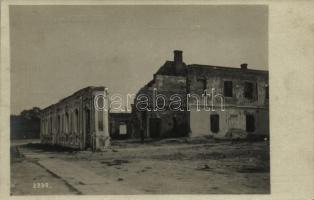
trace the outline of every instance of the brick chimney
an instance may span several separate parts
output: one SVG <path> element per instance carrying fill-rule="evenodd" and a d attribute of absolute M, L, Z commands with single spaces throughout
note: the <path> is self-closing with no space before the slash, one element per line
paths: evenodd
<path fill-rule="evenodd" d="M 248 65 L 247 63 L 244 63 L 240 65 L 241 67 L 241 69 L 246 70 Z"/>
<path fill-rule="evenodd" d="M 177 65 L 178 64 L 183 62 L 182 54 L 183 52 L 179 50 L 174 50 L 174 61 Z"/>
<path fill-rule="evenodd" d="M 176 75 L 180 75 L 180 76 L 185 74 L 185 64 L 183 62 L 183 57 L 182 55 L 183 51 L 179 50 L 174 50 L 174 63 Z"/>

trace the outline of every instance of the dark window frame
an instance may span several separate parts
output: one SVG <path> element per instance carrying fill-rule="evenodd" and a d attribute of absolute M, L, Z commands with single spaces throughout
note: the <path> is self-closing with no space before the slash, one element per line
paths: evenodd
<path fill-rule="evenodd" d="M 220 129 L 220 119 L 219 114 L 211 114 L 210 117 L 210 128 L 211 132 L 216 133 L 218 133 Z"/>
<path fill-rule="evenodd" d="M 204 92 L 207 88 L 207 79 L 205 78 L 201 78 L 197 79 L 198 86 L 199 85 L 201 85 L 202 88 L 201 88 Z"/>
<path fill-rule="evenodd" d="M 65 121 L 66 125 L 65 128 L 66 126 L 66 131 L 65 129 L 66 134 L 69 134 L 70 132 L 70 119 L 69 112 L 67 112 L 66 111 L 65 116 L 66 120 L 65 118 L 66 122 Z"/>
<path fill-rule="evenodd" d="M 230 80 L 225 80 L 224 83 L 223 94 L 224 92 L 224 97 L 233 97 L 233 82 Z"/>
<path fill-rule="evenodd" d="M 254 132 L 256 129 L 256 120 L 254 114 L 246 114 L 246 131 L 249 132 Z"/>
<path fill-rule="evenodd" d="M 254 84 L 256 88 L 257 86 L 256 83 L 251 81 L 245 81 L 244 84 L 244 91 L 243 89 L 244 94 L 244 98 L 252 100 L 256 98 L 256 94 L 255 93 L 257 92 L 255 87 L 254 86 Z M 248 87 L 249 86 L 251 87 Z"/>
<path fill-rule="evenodd" d="M 269 99 L 269 86 L 267 83 L 265 86 L 265 98 L 268 99 Z"/>
<path fill-rule="evenodd" d="M 97 111 L 98 115 L 98 131 L 104 131 L 104 112 L 102 108 L 101 110 L 99 110 Z M 103 107 L 104 103 L 104 99 L 102 98 L 98 98 L 98 106 L 99 104 L 101 108 Z"/>

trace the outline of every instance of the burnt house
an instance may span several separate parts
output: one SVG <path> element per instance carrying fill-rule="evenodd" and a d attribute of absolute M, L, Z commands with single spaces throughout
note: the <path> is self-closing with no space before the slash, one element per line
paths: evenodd
<path fill-rule="evenodd" d="M 153 76 L 153 80 L 140 89 L 135 98 L 135 105 L 138 105 L 140 97 L 144 94 L 148 99 L 149 103 L 146 110 L 140 110 L 135 106 L 133 110 L 139 121 L 137 129 L 143 129 L 145 137 L 157 138 L 189 136 L 188 135 L 190 131 L 189 124 L 189 114 L 186 110 L 186 103 L 185 99 L 187 94 L 187 84 L 186 80 L 187 74 L 187 66 L 182 59 L 182 51 L 175 50 L 174 53 L 174 61 L 166 61 Z M 185 111 L 174 111 L 170 109 L 170 101 L 172 94 L 176 94 L 179 98 L 184 99 L 181 106 Z M 165 109 L 157 109 L 160 107 L 159 103 L 163 103 Z M 159 98 L 161 94 L 163 98 Z M 166 102 L 162 102 L 164 98 Z M 155 98 L 157 101 L 153 102 Z"/>
<path fill-rule="evenodd" d="M 228 67 L 207 65 L 193 64 L 188 65 L 183 62 L 182 51 L 174 50 L 174 61 L 166 61 L 153 76 L 152 80 L 139 90 L 135 99 L 135 104 L 143 100 L 141 96 L 146 95 L 148 98 L 148 105 L 146 110 L 141 110 L 134 105 L 133 114 L 139 121 L 137 128 L 144 130 L 145 136 L 155 138 L 189 136 L 212 136 L 216 138 L 246 138 L 252 136 L 260 136 L 264 137 L 269 135 L 269 100 L 268 71 L 261 70 L 249 69 L 247 64 L 243 64 L 239 67 Z M 169 109 L 171 102 L 171 97 L 175 94 L 181 98 L 181 110 L 175 110 Z M 158 95 L 164 97 L 165 101 L 166 109 L 161 111 L 153 108 L 158 107 L 160 101 L 154 101 Z M 205 91 L 211 93 L 211 104 L 207 104 L 203 101 L 194 97 L 202 97 Z"/>
<path fill-rule="evenodd" d="M 202 93 L 204 89 L 208 91 L 215 91 L 215 94 L 220 94 L 223 99 L 213 97 L 214 107 L 207 106 L 206 110 L 202 109 L 197 110 L 197 106 L 201 106 L 205 108 L 204 102 L 200 101 L 203 105 L 196 105 L 192 98 L 190 101 L 190 121 L 191 133 L 193 136 L 206 135 L 210 135 L 216 138 L 243 138 L 259 136 L 263 137 L 269 135 L 269 106 L 268 71 L 248 69 L 247 64 L 242 64 L 239 68 L 231 67 L 225 67 L 193 64 L 188 66 L 188 74 L 187 78 L 189 83 L 189 94 L 198 94 Z M 223 110 L 219 101 L 223 101 L 224 107 Z"/>
<path fill-rule="evenodd" d="M 56 145 L 79 149 L 84 150 L 82 149 L 102 150 L 110 144 L 108 113 L 108 94 L 104 87 L 100 86 L 101 87 L 87 87 L 80 90 L 69 96 L 64 98 L 58 102 L 47 107 L 41 111 L 40 120 L 40 134 L 41 142 L 45 144 Z M 96 102 L 101 109 L 97 109 Z"/>

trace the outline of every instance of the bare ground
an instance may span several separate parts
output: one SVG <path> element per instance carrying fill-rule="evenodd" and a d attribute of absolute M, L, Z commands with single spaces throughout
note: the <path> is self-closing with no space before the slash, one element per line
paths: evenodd
<path fill-rule="evenodd" d="M 12 195 L 27 194 L 127 194 L 266 194 L 270 193 L 269 144 L 265 142 L 218 142 L 203 138 L 194 139 L 183 138 L 179 139 L 170 139 L 158 141 L 147 141 L 144 145 L 135 140 L 114 141 L 111 148 L 103 152 L 77 151 L 64 148 L 49 147 L 38 144 L 27 144 L 12 147 L 11 184 L 11 191 Z M 48 183 L 50 188 L 33 189 L 33 183 Z"/>

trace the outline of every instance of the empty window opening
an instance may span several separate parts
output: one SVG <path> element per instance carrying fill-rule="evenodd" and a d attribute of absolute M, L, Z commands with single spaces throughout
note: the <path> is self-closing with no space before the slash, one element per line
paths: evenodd
<path fill-rule="evenodd" d="M 73 127 L 74 123 L 73 124 L 74 117 L 72 116 L 74 116 L 73 112 L 70 112 L 70 132 L 72 133 L 74 129 L 74 125 Z"/>
<path fill-rule="evenodd" d="M 127 127 L 126 123 L 120 123 L 119 126 L 119 134 L 122 135 L 126 135 L 127 133 Z"/>
<path fill-rule="evenodd" d="M 66 131 L 64 132 L 69 133 L 70 129 L 69 131 L 69 126 L 70 122 L 69 115 L 70 114 L 66 113 L 66 124 L 65 128 L 66 126 Z"/>
<path fill-rule="evenodd" d="M 246 131 L 249 132 L 254 132 L 255 130 L 255 120 L 254 115 L 250 114 L 249 114 L 247 115 L 246 116 Z"/>
<path fill-rule="evenodd" d="M 75 111 L 75 127 L 76 125 L 75 132 L 78 133 L 79 131 L 79 114 L 77 108 Z"/>
<path fill-rule="evenodd" d="M 266 99 L 269 99 L 269 87 L 267 83 L 265 86 L 265 95 Z"/>
<path fill-rule="evenodd" d="M 210 116 L 210 122 L 211 130 L 214 134 L 215 133 L 219 132 L 219 116 L 218 114 L 214 114 Z"/>
<path fill-rule="evenodd" d="M 58 128 L 57 133 L 60 134 L 61 130 L 61 122 L 60 115 L 58 115 L 57 120 L 58 125 L 57 123 L 57 130 Z"/>
<path fill-rule="evenodd" d="M 199 79 L 197 80 L 199 88 L 203 90 L 206 90 L 207 88 L 207 83 L 206 79 Z"/>
<path fill-rule="evenodd" d="M 50 118 L 50 132 L 52 135 L 53 127 L 53 120 L 51 116 Z"/>
<path fill-rule="evenodd" d="M 64 120 L 64 116 L 62 113 L 61 120 L 61 127 L 62 133 L 65 133 L 65 125 Z"/>
<path fill-rule="evenodd" d="M 249 82 L 245 82 L 244 89 L 244 97 L 248 99 L 253 99 L 253 95 L 254 87 L 253 83 Z"/>
<path fill-rule="evenodd" d="M 227 97 L 232 97 L 233 95 L 233 86 L 232 81 L 224 81 L 224 96 Z"/>
<path fill-rule="evenodd" d="M 104 127 L 103 117 L 104 113 L 103 109 L 100 109 L 96 112 L 98 112 L 98 129 L 99 131 L 103 131 Z M 104 104 L 103 98 L 98 98 L 98 104 L 99 108 L 103 108 Z"/>

